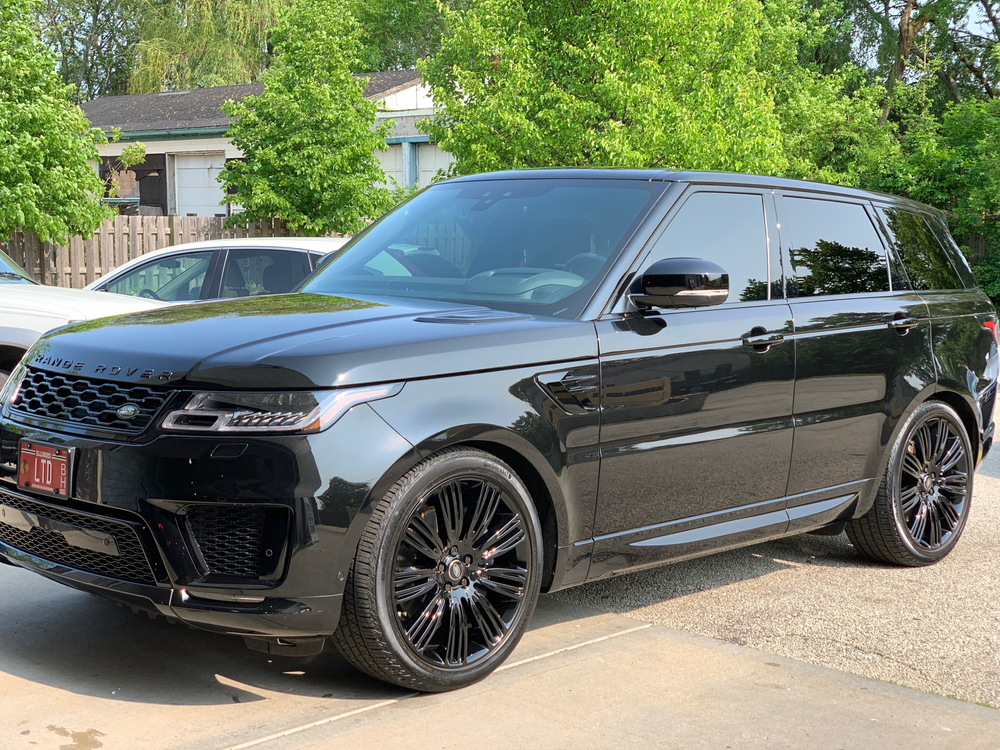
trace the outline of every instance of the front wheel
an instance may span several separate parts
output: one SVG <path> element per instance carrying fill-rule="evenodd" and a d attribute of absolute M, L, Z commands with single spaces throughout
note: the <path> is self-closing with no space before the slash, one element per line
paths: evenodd
<path fill-rule="evenodd" d="M 340 652 L 356 667 L 378 679 L 425 692 L 438 692 L 463 687 L 484 678 L 505 660 L 519 640 L 534 609 L 541 580 L 541 530 L 538 516 L 525 486 L 508 465 L 488 453 L 468 448 L 452 448 L 424 461 L 399 480 L 375 508 L 364 531 L 346 585 L 341 620 L 333 639 Z"/>
<path fill-rule="evenodd" d="M 863 517 L 848 522 L 847 533 L 852 545 L 864 555 L 877 561 L 915 567 L 932 564 L 944 558 L 956 545 L 968 518 L 973 486 L 974 465 L 970 440 L 961 418 L 951 407 L 941 402 L 929 401 L 919 406 L 910 417 L 895 442 L 873 506 Z"/>

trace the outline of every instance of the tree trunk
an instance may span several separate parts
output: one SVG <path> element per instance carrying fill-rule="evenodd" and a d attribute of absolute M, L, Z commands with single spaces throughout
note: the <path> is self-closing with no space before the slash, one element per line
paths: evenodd
<path fill-rule="evenodd" d="M 915 39 L 930 19 L 928 8 L 934 3 L 927 3 L 924 7 L 919 6 L 917 0 L 906 0 L 898 25 L 898 43 L 897 54 L 887 82 L 887 93 L 883 113 L 878 122 L 881 127 L 885 125 L 891 112 L 892 100 L 896 83 L 903 78 L 906 68 L 906 62 L 913 49 Z M 914 14 L 919 11 L 918 15 Z"/>

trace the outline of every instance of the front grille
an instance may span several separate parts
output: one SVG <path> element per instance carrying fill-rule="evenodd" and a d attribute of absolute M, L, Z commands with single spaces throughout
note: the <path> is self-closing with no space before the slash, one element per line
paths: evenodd
<path fill-rule="evenodd" d="M 997 387 L 995 383 L 989 387 L 981 396 L 981 403 L 982 423 L 984 429 L 991 421 L 994 409 L 996 396 Z"/>
<path fill-rule="evenodd" d="M 209 575 L 216 577 L 235 577 L 255 580 L 260 578 L 265 509 L 252 506 L 222 506 L 198 505 L 190 508 L 187 514 L 187 520 L 190 531 L 208 568 Z"/>
<path fill-rule="evenodd" d="M 0 541 L 21 551 L 57 564 L 119 580 L 155 585 L 154 576 L 136 533 L 128 524 L 105 518 L 99 518 L 23 498 L 0 491 L 0 504 L 33 514 L 88 530 L 98 531 L 113 536 L 117 544 L 119 553 L 117 557 L 72 546 L 58 533 L 36 528 L 26 531 L 7 524 L 0 519 Z"/>
<path fill-rule="evenodd" d="M 65 422 L 134 434 L 140 433 L 150 425 L 170 395 L 168 391 L 137 385 L 120 384 L 69 375 L 57 374 L 29 367 L 11 406 L 14 411 L 45 420 Z M 134 404 L 139 411 L 132 419 L 124 419 L 118 415 L 118 410 L 127 404 Z"/>

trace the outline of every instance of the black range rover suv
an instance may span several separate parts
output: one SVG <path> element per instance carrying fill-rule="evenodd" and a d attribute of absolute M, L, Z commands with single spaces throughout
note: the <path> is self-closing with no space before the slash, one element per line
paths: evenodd
<path fill-rule="evenodd" d="M 251 647 L 275 653 L 313 655 L 331 638 L 352 664 L 377 677 L 421 690 L 438 691 L 468 685 L 497 667 L 517 644 L 539 594 L 623 572 L 805 531 L 847 534 L 859 553 L 882 562 L 916 566 L 937 562 L 954 547 L 968 518 L 974 469 L 992 443 L 997 371 L 997 319 L 938 214 L 914 202 L 834 186 L 728 174 L 557 170 L 478 175 L 436 184 L 375 223 L 305 281 L 296 294 L 209 302 L 72 325 L 40 339 L 6 385 L 0 430 L 0 559 L 65 584 L 210 630 L 242 635 Z"/>

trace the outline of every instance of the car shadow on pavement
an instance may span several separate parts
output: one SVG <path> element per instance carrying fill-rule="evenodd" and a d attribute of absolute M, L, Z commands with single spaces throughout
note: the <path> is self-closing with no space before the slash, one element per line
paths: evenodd
<path fill-rule="evenodd" d="M 45 599 L 34 598 L 22 604 L 8 590 L 3 598 L 5 615 L 0 620 L 0 672 L 76 693 L 109 699 L 168 705 L 204 705 L 259 701 L 269 692 L 323 698 L 356 699 L 389 698 L 401 692 L 358 673 L 330 646 L 317 656 L 308 658 L 277 657 L 248 650 L 241 638 L 198 631 L 116 606 L 112 603 L 42 580 L 25 571 L 4 572 L 4 580 L 11 575 L 30 577 L 28 585 L 45 588 Z"/>
<path fill-rule="evenodd" d="M 305 658 L 278 657 L 248 650 L 241 638 L 200 631 L 145 615 L 41 578 L 26 571 L 0 565 L 0 673 L 41 685 L 107 700 L 161 705 L 204 706 L 261 701 L 276 695 L 304 698 L 368 701 L 390 699 L 410 692 L 376 681 L 351 667 L 330 644 L 319 655 Z M 554 602 L 539 605 L 528 631 L 601 615 L 596 611 Z"/>

